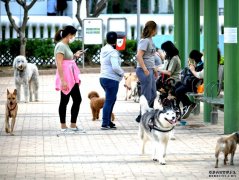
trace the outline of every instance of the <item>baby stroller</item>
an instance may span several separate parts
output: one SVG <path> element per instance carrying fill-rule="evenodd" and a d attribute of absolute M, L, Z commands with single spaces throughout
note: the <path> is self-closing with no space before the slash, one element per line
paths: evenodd
<path fill-rule="evenodd" d="M 157 90 L 160 94 L 159 96 L 159 100 L 158 100 L 160 104 L 164 107 L 168 107 L 174 109 L 175 113 L 176 111 L 177 120 L 180 120 L 182 115 L 180 107 L 177 106 L 176 97 L 174 96 L 174 92 L 175 80 L 165 75 L 160 75 L 156 82 L 156 86 Z"/>

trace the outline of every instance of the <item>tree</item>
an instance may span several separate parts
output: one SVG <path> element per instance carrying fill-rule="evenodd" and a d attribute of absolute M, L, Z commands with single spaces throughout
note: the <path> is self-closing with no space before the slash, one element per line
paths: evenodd
<path fill-rule="evenodd" d="M 23 21 L 22 19 L 22 24 L 21 24 L 18 26 L 12 16 L 12 14 L 10 10 L 9 4 L 10 0 L 0 0 L 5 3 L 5 7 L 7 14 L 8 17 L 11 24 L 14 29 L 18 34 L 20 39 L 20 55 L 25 55 L 26 53 L 26 45 L 27 39 L 25 35 L 26 25 L 27 27 L 27 22 L 29 18 L 28 16 L 28 12 L 33 6 L 36 2 L 38 0 L 33 0 L 27 4 L 26 0 L 16 0 L 17 3 L 23 8 L 24 12 Z"/>
<path fill-rule="evenodd" d="M 90 4 L 90 0 L 86 0 L 86 7 L 87 17 L 98 17 L 102 11 L 105 9 L 108 2 L 108 0 L 91 0 L 92 2 L 92 4 Z M 76 17 L 81 27 L 82 27 L 83 23 L 82 25 L 82 20 L 80 16 L 80 11 L 82 0 L 74 0 L 77 2 L 77 6 Z M 91 6 L 92 8 L 92 14 L 91 11 Z"/>

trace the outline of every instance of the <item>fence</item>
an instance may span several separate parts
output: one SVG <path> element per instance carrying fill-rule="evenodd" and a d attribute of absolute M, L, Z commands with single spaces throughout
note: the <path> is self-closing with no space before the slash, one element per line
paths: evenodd
<path fill-rule="evenodd" d="M 29 16 L 26 33 L 27 38 L 54 38 L 55 33 L 57 28 L 61 28 L 66 25 L 73 25 L 79 29 L 77 36 L 81 36 L 80 31 L 81 29 L 77 20 L 67 16 Z M 173 35 L 174 27 L 174 22 L 173 15 L 158 15 L 144 14 L 140 16 L 140 25 L 142 29 L 145 23 L 149 20 L 154 20 L 158 25 L 158 35 Z M 127 30 L 127 39 L 134 40 L 137 38 L 137 15 L 131 14 L 104 14 L 99 16 L 103 21 L 104 33 L 106 33 L 108 20 L 110 18 L 127 18 L 126 24 Z M 16 32 L 12 27 L 9 21 L 7 16 L 1 16 L 0 35 L 0 39 L 4 39 L 15 38 L 18 36 Z M 218 29 L 219 35 L 223 34 L 224 20 L 224 16 L 219 16 L 219 25 Z M 203 34 L 203 17 L 200 17 L 200 30 Z M 13 17 L 17 25 L 21 24 L 21 19 L 15 16 Z"/>
<path fill-rule="evenodd" d="M 67 16 L 29 16 L 26 32 L 26 37 L 30 39 L 33 38 L 54 38 L 55 33 L 57 29 L 61 28 L 66 25 L 72 25 L 78 28 L 77 36 L 80 37 L 81 35 L 81 29 L 77 20 Z M 158 25 L 158 35 L 168 35 L 173 36 L 174 30 L 174 19 L 173 15 L 157 14 L 159 15 L 143 14 L 140 17 L 140 25 L 142 30 L 145 23 L 149 20 L 155 21 Z M 126 18 L 127 39 L 131 40 L 135 40 L 137 37 L 137 14 L 103 14 L 99 16 L 103 21 L 104 36 L 107 32 L 108 26 L 108 18 Z M 12 38 L 16 38 L 19 36 L 16 32 L 12 27 L 9 21 L 7 16 L 0 16 L 0 40 Z M 8 55 L 0 55 L 0 66 L 7 65 L 11 65 L 13 58 L 11 54 L 5 53 Z M 49 61 L 45 61 L 38 59 L 32 58 L 27 61 L 33 62 L 39 65 L 48 65 L 48 63 L 54 64 L 54 60 L 52 57 Z M 224 16 L 219 16 L 219 23 L 218 29 L 219 35 L 225 34 L 223 31 L 224 27 Z M 98 64 L 99 62 L 99 50 L 97 54 L 93 55 L 92 62 Z M 201 36 L 203 33 L 203 17 L 200 17 L 200 28 Z M 14 19 L 17 25 L 21 25 L 21 18 L 14 16 Z M 131 59 L 125 60 L 123 61 L 127 63 L 132 63 L 136 60 L 133 54 Z M 82 63 L 82 59 L 78 59 L 78 63 Z"/>

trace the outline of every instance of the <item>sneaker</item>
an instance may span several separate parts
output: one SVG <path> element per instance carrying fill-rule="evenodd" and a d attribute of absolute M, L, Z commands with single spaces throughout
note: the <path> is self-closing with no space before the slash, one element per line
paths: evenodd
<path fill-rule="evenodd" d="M 110 122 L 110 127 L 115 127 L 116 125 L 112 122 Z"/>
<path fill-rule="evenodd" d="M 110 126 L 101 126 L 101 130 L 107 130 L 111 129 Z"/>
<path fill-rule="evenodd" d="M 69 128 L 63 128 L 65 129 L 61 129 L 60 132 L 62 134 L 71 134 L 75 132 L 69 130 Z"/>
<path fill-rule="evenodd" d="M 116 129 L 116 125 L 113 123 L 111 121 L 109 127 L 112 129 Z"/>
<path fill-rule="evenodd" d="M 83 129 L 81 129 L 77 127 L 73 128 L 70 128 L 68 129 L 74 132 L 84 132 L 85 134 L 85 130 Z"/>
<path fill-rule="evenodd" d="M 68 130 L 68 128 L 63 128 L 65 129 L 61 129 L 60 132 L 67 132 Z"/>
<path fill-rule="evenodd" d="M 182 118 L 183 119 L 184 119 L 188 118 L 191 112 L 196 108 L 197 104 L 196 103 L 192 103 L 191 105 L 184 107 Z"/>
<path fill-rule="evenodd" d="M 139 124 L 141 117 L 141 115 L 138 115 L 136 119 L 135 118 L 136 122 L 138 122 Z"/>

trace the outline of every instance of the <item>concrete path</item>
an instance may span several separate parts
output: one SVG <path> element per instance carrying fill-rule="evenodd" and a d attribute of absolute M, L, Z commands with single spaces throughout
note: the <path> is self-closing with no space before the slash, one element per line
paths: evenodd
<path fill-rule="evenodd" d="M 54 88 L 54 75 L 40 75 L 39 102 L 24 103 L 20 101 L 15 131 L 15 136 L 10 136 L 5 133 L 4 126 L 6 94 L 7 88 L 13 92 L 14 86 L 14 81 L 13 77 L 0 77 L 0 179 L 88 179 L 125 179 L 129 180 L 138 179 L 157 179 L 161 180 L 186 179 L 239 179 L 239 155 L 237 151 L 234 159 L 235 165 L 233 166 L 228 165 L 224 167 L 221 153 L 218 170 L 214 168 L 215 162 L 214 151 L 216 140 L 223 135 L 223 113 L 219 111 L 219 123 L 216 125 L 207 124 L 203 123 L 203 117 L 202 113 L 198 116 L 191 115 L 188 119 L 187 126 L 182 126 L 178 125 L 176 128 L 176 140 L 170 140 L 167 151 L 167 165 L 161 165 L 157 162 L 151 161 L 151 143 L 146 144 L 146 154 L 141 156 L 140 152 L 139 139 L 137 134 L 138 130 L 138 124 L 134 120 L 139 111 L 139 104 L 132 101 L 124 101 L 125 91 L 123 85 L 123 81 L 121 82 L 117 102 L 114 109 L 116 120 L 117 130 L 101 131 L 101 121 L 92 121 L 91 112 L 87 95 L 91 90 L 96 90 L 103 96 L 104 94 L 98 79 L 99 74 L 82 74 L 82 83 L 80 87 L 83 100 L 81 106 L 78 121 L 78 126 L 85 129 L 86 133 L 71 134 L 56 136 L 59 132 L 60 126 L 58 114 L 58 107 L 60 95 Z M 67 112 L 68 123 L 70 117 L 70 101 Z"/>

